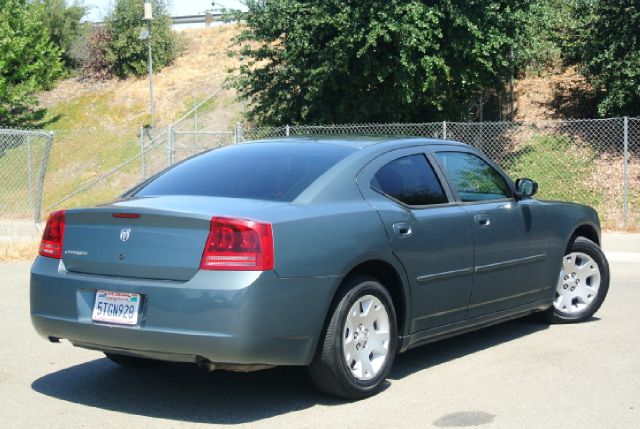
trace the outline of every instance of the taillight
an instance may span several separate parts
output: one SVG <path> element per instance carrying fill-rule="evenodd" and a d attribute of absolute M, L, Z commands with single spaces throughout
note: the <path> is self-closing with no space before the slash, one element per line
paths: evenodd
<path fill-rule="evenodd" d="M 204 270 L 246 270 L 261 271 L 273 269 L 274 263 L 273 236 L 271 224 L 248 220 L 217 217 L 212 217 L 210 225 L 210 231 L 205 246 L 201 262 L 200 268 Z"/>
<path fill-rule="evenodd" d="M 65 211 L 57 211 L 50 214 L 45 227 L 39 249 L 39 255 L 52 258 L 61 259 L 65 226 Z"/>

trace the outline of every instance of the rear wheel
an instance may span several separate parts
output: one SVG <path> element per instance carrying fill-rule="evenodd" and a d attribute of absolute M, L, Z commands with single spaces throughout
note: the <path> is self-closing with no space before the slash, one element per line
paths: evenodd
<path fill-rule="evenodd" d="M 347 399 L 360 399 L 377 393 L 381 388 L 390 370 L 395 357 L 397 345 L 397 325 L 394 307 L 388 291 L 376 280 L 372 278 L 359 276 L 352 279 L 338 297 L 337 303 L 333 309 L 316 357 L 308 369 L 314 383 L 319 389 L 331 395 Z"/>
<path fill-rule="evenodd" d="M 117 364 L 124 367 L 137 368 L 143 368 L 153 366 L 159 362 L 156 360 L 143 358 L 124 355 L 109 353 L 105 353 L 105 355 L 108 359 Z"/>
<path fill-rule="evenodd" d="M 587 320 L 600 308 L 607 294 L 609 286 L 609 267 L 605 255 L 597 244 L 583 237 L 578 237 L 569 247 L 563 259 L 555 294 L 555 298 L 553 304 L 545 313 L 547 320 L 553 323 L 575 323 Z"/>

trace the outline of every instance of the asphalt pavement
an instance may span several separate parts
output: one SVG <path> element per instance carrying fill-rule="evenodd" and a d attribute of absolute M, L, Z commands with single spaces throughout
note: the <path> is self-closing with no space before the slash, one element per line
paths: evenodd
<path fill-rule="evenodd" d="M 36 335 L 29 321 L 28 263 L 0 264 L 0 340 L 0 428 L 178 428 L 211 425 L 292 428 L 416 428 L 441 427 L 532 428 L 640 428 L 640 235 L 607 234 L 603 241 L 610 260 L 612 279 L 608 298 L 594 319 L 582 324 L 549 326 L 528 317 L 415 349 L 399 356 L 383 393 L 360 402 L 344 402 L 326 397 L 314 390 L 303 368 L 279 368 L 246 374 L 219 372 L 205 374 L 187 364 L 162 364 L 148 370 L 121 369 L 96 352 L 75 348 L 68 343 L 52 344 Z"/>

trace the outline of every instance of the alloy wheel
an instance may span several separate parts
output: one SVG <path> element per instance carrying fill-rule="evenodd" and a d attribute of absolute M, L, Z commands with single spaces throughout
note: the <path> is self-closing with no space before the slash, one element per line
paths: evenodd
<path fill-rule="evenodd" d="M 583 252 L 572 252 L 564 256 L 556 291 L 556 296 L 553 305 L 558 311 L 568 314 L 574 314 L 582 311 L 590 305 L 597 295 L 600 285 L 601 279 L 601 275 L 599 267 L 592 257 Z"/>
<path fill-rule="evenodd" d="M 350 309 L 345 322 L 342 341 L 343 355 L 351 374 L 358 380 L 365 381 L 374 378 L 382 369 L 389 353 L 390 326 L 389 315 L 383 303 L 376 297 L 372 295 L 364 295 L 355 302 Z"/>

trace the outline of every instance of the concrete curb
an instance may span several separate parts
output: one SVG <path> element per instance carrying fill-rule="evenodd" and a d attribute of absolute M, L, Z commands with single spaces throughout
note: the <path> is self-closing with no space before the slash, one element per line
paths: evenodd
<path fill-rule="evenodd" d="M 608 262 L 640 262 L 640 252 L 631 252 L 608 251 L 605 252 Z"/>
<path fill-rule="evenodd" d="M 606 253 L 611 252 L 640 252 L 640 234 L 636 233 L 602 233 L 602 246 Z"/>

